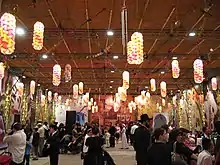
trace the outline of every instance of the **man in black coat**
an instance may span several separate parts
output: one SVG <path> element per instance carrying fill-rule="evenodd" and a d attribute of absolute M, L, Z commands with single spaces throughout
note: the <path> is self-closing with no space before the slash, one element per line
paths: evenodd
<path fill-rule="evenodd" d="M 151 134 L 149 128 L 149 120 L 150 122 L 151 118 L 149 118 L 147 114 L 143 114 L 142 116 L 141 114 L 141 120 L 139 126 L 135 131 L 134 138 L 134 148 L 136 152 L 136 157 L 137 165 L 147 165 L 147 153 L 150 143 Z"/>
<path fill-rule="evenodd" d="M 111 122 L 111 124 L 108 132 L 110 133 L 110 140 L 109 138 L 110 143 L 110 147 L 115 147 L 115 137 L 116 129 L 113 125 Z"/>

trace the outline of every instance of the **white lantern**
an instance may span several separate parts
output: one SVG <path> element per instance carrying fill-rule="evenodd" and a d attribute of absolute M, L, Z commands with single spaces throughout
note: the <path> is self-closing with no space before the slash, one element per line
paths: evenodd
<path fill-rule="evenodd" d="M 202 83 L 204 78 L 203 71 L 203 61 L 199 59 L 196 59 L 194 62 L 193 67 L 194 65 L 194 79 L 195 83 Z"/>
<path fill-rule="evenodd" d="M 217 78 L 215 77 L 214 76 L 211 80 L 212 91 L 213 90 L 217 90 L 218 87 L 217 82 Z"/>
<path fill-rule="evenodd" d="M 58 104 L 61 104 L 62 102 L 62 96 L 58 96 Z"/>
<path fill-rule="evenodd" d="M 61 82 L 61 66 L 57 64 L 55 66 L 54 64 L 53 71 L 53 81 L 52 81 L 54 86 L 59 86 Z"/>
<path fill-rule="evenodd" d="M 149 92 L 146 93 L 146 98 L 147 102 L 150 102 L 150 98 L 151 96 Z"/>
<path fill-rule="evenodd" d="M 163 97 L 162 99 L 162 106 L 165 107 L 166 103 L 165 99 Z"/>
<path fill-rule="evenodd" d="M 65 82 L 69 82 L 71 79 L 71 65 L 69 64 L 68 63 L 65 67 L 64 75 L 65 79 Z"/>
<path fill-rule="evenodd" d="M 156 83 L 155 79 L 151 79 L 150 82 L 151 90 L 152 92 L 156 91 Z"/>
<path fill-rule="evenodd" d="M 166 84 L 166 82 L 162 81 L 160 84 L 161 91 L 161 95 L 162 97 L 166 97 L 167 93 Z"/>
<path fill-rule="evenodd" d="M 45 95 L 41 95 L 41 106 L 44 106 L 46 101 L 46 96 Z"/>
<path fill-rule="evenodd" d="M 172 74 L 173 78 L 178 78 L 180 74 L 179 62 L 177 60 L 173 60 L 171 66 L 172 64 Z"/>
<path fill-rule="evenodd" d="M 88 110 L 91 110 L 92 104 L 89 100 L 88 105 Z"/>
<path fill-rule="evenodd" d="M 79 94 L 83 94 L 83 89 L 84 85 L 83 82 L 79 82 Z"/>
<path fill-rule="evenodd" d="M 52 92 L 50 91 L 48 91 L 48 101 L 51 102 L 52 100 Z"/>
<path fill-rule="evenodd" d="M 32 96 L 35 92 L 35 90 L 36 82 L 32 80 L 30 83 L 30 93 Z"/>
<path fill-rule="evenodd" d="M 122 75 L 123 79 L 123 87 L 126 89 L 130 88 L 129 87 L 129 72 L 128 71 L 124 71 Z"/>
<path fill-rule="evenodd" d="M 16 85 L 17 91 L 19 96 L 23 96 L 24 88 L 24 84 L 21 82 L 17 82 Z"/>
<path fill-rule="evenodd" d="M 4 77 L 4 72 L 5 70 L 4 63 L 0 62 L 0 79 L 1 81 Z"/>
<path fill-rule="evenodd" d="M 79 88 L 77 84 L 73 85 L 73 98 L 76 99 L 78 98 L 78 92 Z"/>

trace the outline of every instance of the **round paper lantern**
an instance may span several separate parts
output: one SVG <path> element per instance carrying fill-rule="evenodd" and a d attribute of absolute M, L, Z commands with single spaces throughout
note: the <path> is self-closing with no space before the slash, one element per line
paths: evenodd
<path fill-rule="evenodd" d="M 126 101 L 127 97 L 127 92 L 125 88 L 121 87 L 118 88 L 118 93 L 121 101 Z"/>
<path fill-rule="evenodd" d="M 79 82 L 79 94 L 83 94 L 83 89 L 84 85 L 83 82 Z"/>
<path fill-rule="evenodd" d="M 166 82 L 162 81 L 160 84 L 161 91 L 161 95 L 162 97 L 166 97 L 167 93 L 166 84 Z"/>
<path fill-rule="evenodd" d="M 152 92 L 156 91 L 156 83 L 155 79 L 150 79 L 150 84 L 151 90 Z"/>
<path fill-rule="evenodd" d="M 32 80 L 30 83 L 30 94 L 33 95 L 34 95 L 35 91 L 36 82 Z"/>
<path fill-rule="evenodd" d="M 54 64 L 53 71 L 53 85 L 55 86 L 59 86 L 61 82 L 61 69 L 60 65 L 56 64 L 55 66 Z"/>
<path fill-rule="evenodd" d="M 15 16 L 9 13 L 4 13 L 1 18 L 0 20 L 1 34 L 0 39 L 1 37 L 1 53 L 5 55 L 9 55 L 13 53 L 15 49 L 15 36 L 16 24 L 16 20 Z"/>
<path fill-rule="evenodd" d="M 217 78 L 215 77 L 214 76 L 211 80 L 212 91 L 213 90 L 217 90 Z"/>
<path fill-rule="evenodd" d="M 203 61 L 199 59 L 196 59 L 194 62 L 193 67 L 194 65 L 194 79 L 195 83 L 202 83 L 204 78 L 203 71 Z"/>
<path fill-rule="evenodd" d="M 5 69 L 4 63 L 0 62 L 0 79 L 1 81 L 4 77 L 4 73 Z"/>
<path fill-rule="evenodd" d="M 172 77 L 174 78 L 178 78 L 180 74 L 179 63 L 177 60 L 173 60 L 171 66 L 172 64 Z"/>
<path fill-rule="evenodd" d="M 41 50 L 43 48 L 44 32 L 44 24 L 41 22 L 37 21 L 34 25 L 33 37 L 33 41 L 32 45 L 35 50 Z"/>
<path fill-rule="evenodd" d="M 17 91 L 19 96 L 23 96 L 24 86 L 25 85 L 21 82 L 17 82 L 16 85 Z"/>
<path fill-rule="evenodd" d="M 51 102 L 52 100 L 52 92 L 50 91 L 48 91 L 48 101 Z"/>
<path fill-rule="evenodd" d="M 41 106 L 44 106 L 46 101 L 46 96 L 45 95 L 41 95 Z"/>
<path fill-rule="evenodd" d="M 129 72 L 128 71 L 124 71 L 122 75 L 123 79 L 123 87 L 126 89 L 130 88 L 129 87 Z"/>
<path fill-rule="evenodd" d="M 78 98 L 78 92 L 79 88 L 77 84 L 73 85 L 73 98 L 76 99 Z"/>
<path fill-rule="evenodd" d="M 71 79 L 71 65 L 69 64 L 68 63 L 65 67 L 64 75 L 65 79 L 65 82 L 69 82 Z"/>

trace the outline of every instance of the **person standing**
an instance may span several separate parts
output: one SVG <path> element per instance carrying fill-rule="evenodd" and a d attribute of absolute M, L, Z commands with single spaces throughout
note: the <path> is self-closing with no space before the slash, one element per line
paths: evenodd
<path fill-rule="evenodd" d="M 38 127 L 39 137 L 39 156 L 42 157 L 43 155 L 43 151 L 45 140 L 45 129 L 43 125 L 41 124 L 43 123 L 38 123 Z"/>
<path fill-rule="evenodd" d="M 131 138 L 130 136 L 130 141 L 131 145 L 133 145 L 134 137 L 135 132 L 138 127 L 137 123 L 134 123 L 132 127 L 131 126 L 130 134 Z"/>
<path fill-rule="evenodd" d="M 26 163 L 26 165 L 30 165 L 30 157 L 32 145 L 32 132 L 30 129 L 30 131 L 26 133 L 27 140 L 26 141 L 26 146 L 24 159 L 24 163 Z"/>
<path fill-rule="evenodd" d="M 39 135 L 38 129 L 37 125 L 34 129 L 33 135 L 31 136 L 33 136 L 32 145 L 33 149 L 32 147 L 33 155 L 33 160 L 38 160 L 38 155 L 39 141 L 40 136 Z"/>
<path fill-rule="evenodd" d="M 202 140 L 202 145 L 203 151 L 198 155 L 197 164 L 198 165 L 212 165 L 213 163 L 213 158 L 210 152 L 211 152 L 212 144 L 211 140 L 207 138 L 206 138 Z"/>
<path fill-rule="evenodd" d="M 150 144 L 150 139 L 151 135 L 149 129 L 149 121 L 151 120 L 147 114 L 142 114 L 141 117 L 140 125 L 136 130 L 134 136 L 134 148 L 136 152 L 136 157 L 137 165 L 147 165 L 147 151 Z"/>
<path fill-rule="evenodd" d="M 110 137 L 109 143 L 110 141 L 110 147 L 114 148 L 115 146 L 115 138 L 116 128 L 114 127 L 112 123 L 111 124 L 109 129 Z"/>
<path fill-rule="evenodd" d="M 7 135 L 4 137 L 3 142 L 8 144 L 8 153 L 9 151 L 12 155 L 12 161 L 11 165 L 23 165 L 24 155 L 25 155 L 26 141 L 26 135 L 22 129 L 22 127 L 20 123 L 14 123 L 12 127 L 13 129 L 9 131 Z"/>
<path fill-rule="evenodd" d="M 122 136 L 121 134 L 122 138 L 122 148 L 120 149 L 128 149 L 128 146 L 126 132 L 126 127 L 124 123 L 122 126 L 122 131 L 121 132 Z"/>

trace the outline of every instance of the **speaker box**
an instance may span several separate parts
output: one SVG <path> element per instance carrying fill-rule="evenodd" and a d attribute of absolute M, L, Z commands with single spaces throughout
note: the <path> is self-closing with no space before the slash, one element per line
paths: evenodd
<path fill-rule="evenodd" d="M 68 133 L 72 133 L 72 128 L 73 124 L 77 123 L 76 122 L 76 111 L 66 111 L 66 128 Z"/>

